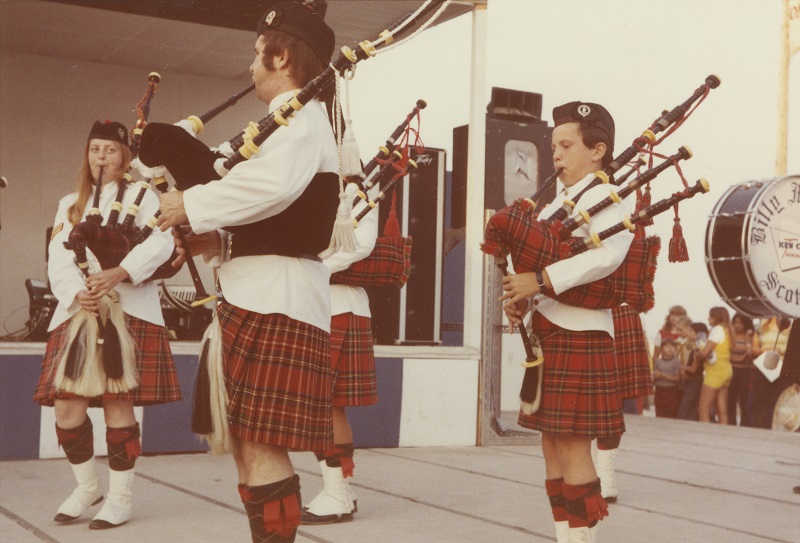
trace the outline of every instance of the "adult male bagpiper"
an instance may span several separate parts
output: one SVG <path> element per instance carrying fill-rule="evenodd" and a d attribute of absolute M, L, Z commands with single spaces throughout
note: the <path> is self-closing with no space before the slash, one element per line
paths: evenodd
<path fill-rule="evenodd" d="M 624 232 L 605 240 L 601 246 L 547 266 L 542 272 L 511 275 L 503 278 L 505 310 L 512 324 L 521 325 L 521 318 L 529 309 L 528 297 L 536 295 L 531 327 L 541 341 L 544 357 L 540 406 L 534 413 L 520 412 L 519 422 L 522 426 L 541 431 L 546 471 L 546 491 L 551 503 L 559 543 L 589 541 L 599 520 L 607 515 L 607 506 L 601 495 L 600 483 L 592 461 L 590 444 L 593 438 L 619 436 L 625 430 L 613 356 L 613 339 L 614 329 L 611 310 L 576 307 L 563 304 L 548 296 L 604 277 L 612 273 L 624 259 L 633 239 L 632 233 Z M 553 159 L 556 170 L 562 169 L 557 187 L 557 200 L 581 201 L 570 214 L 590 207 L 609 195 L 609 188 L 594 181 L 594 174 L 612 161 L 614 140 L 614 121 L 606 109 L 595 103 L 571 102 L 553 109 L 554 130 L 552 136 Z M 617 223 L 633 211 L 632 197 L 608 207 L 591 218 L 591 230 L 598 232 Z M 541 210 L 539 220 L 547 219 L 561 206 L 552 205 Z M 584 224 L 574 234 L 581 237 L 589 236 L 589 227 Z"/>
<path fill-rule="evenodd" d="M 318 198 L 336 197 L 339 191 L 337 146 L 323 103 L 312 99 L 291 118 L 290 126 L 281 128 L 262 144 L 257 155 L 233 168 L 223 179 L 161 196 L 161 230 L 188 222 L 195 234 L 189 248 L 219 266 L 218 275 L 224 301 L 217 310 L 222 332 L 225 384 L 229 399 L 228 425 L 235 444 L 234 456 L 239 476 L 239 491 L 249 518 L 253 542 L 294 542 L 301 511 L 300 486 L 287 450 L 318 451 L 333 448 L 329 335 L 331 320 L 328 269 L 317 256 L 321 249 L 311 250 L 317 240 L 308 241 L 302 224 L 288 224 L 285 215 L 296 210 L 298 198 L 313 205 Z M 326 68 L 334 48 L 334 32 L 309 8 L 291 1 L 271 7 L 260 20 L 255 48 L 256 57 L 250 68 L 258 97 L 272 112 Z"/>

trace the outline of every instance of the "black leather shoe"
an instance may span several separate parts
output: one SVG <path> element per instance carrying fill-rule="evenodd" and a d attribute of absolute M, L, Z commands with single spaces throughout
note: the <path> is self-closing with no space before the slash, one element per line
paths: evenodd
<path fill-rule="evenodd" d="M 96 519 L 89 522 L 89 529 L 94 530 L 102 530 L 115 528 L 121 526 L 127 522 L 123 522 L 119 524 L 113 524 L 105 520 Z"/>
<path fill-rule="evenodd" d="M 353 515 L 350 513 L 339 515 L 334 514 L 318 516 L 307 510 L 303 510 L 300 520 L 300 525 L 324 525 L 345 522 L 349 522 L 353 520 Z"/>
<path fill-rule="evenodd" d="M 54 518 L 55 522 L 63 523 L 67 523 L 72 522 L 78 519 L 80 517 L 75 517 L 62 513 L 58 513 Z M 103 501 L 103 495 L 90 505 L 92 506 L 96 505 Z"/>

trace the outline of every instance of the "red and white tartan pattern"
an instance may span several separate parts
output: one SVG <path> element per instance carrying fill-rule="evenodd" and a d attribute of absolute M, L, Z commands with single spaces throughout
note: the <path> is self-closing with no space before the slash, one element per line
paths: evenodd
<path fill-rule="evenodd" d="M 150 405 L 166 403 L 181 400 L 179 382 L 165 327 L 126 315 L 127 325 L 136 346 L 136 363 L 140 378 L 139 387 L 125 394 L 107 394 L 90 399 L 90 407 L 101 407 L 104 400 L 133 400 L 134 405 Z M 61 358 L 67 342 L 69 326 L 71 321 L 67 320 L 50 333 L 42 365 L 42 369 L 33 400 L 42 405 L 53 406 L 55 399 L 72 399 L 80 397 L 74 394 L 57 391 L 54 385 L 56 370 L 55 366 Z"/>
<path fill-rule="evenodd" d="M 217 310 L 222 333 L 225 384 L 229 398 L 228 419 L 231 434 L 246 441 L 266 444 L 294 450 L 316 451 L 330 449 L 333 445 L 332 408 L 332 373 L 330 367 L 329 333 L 279 313 L 262 314 L 245 310 L 224 302 Z"/>
<path fill-rule="evenodd" d="M 625 399 L 651 395 L 655 391 L 650 366 L 646 340 L 639 313 L 629 306 L 620 306 L 612 310 L 614 326 L 614 352 L 621 398 Z"/>
<path fill-rule="evenodd" d="M 558 250 L 560 243 L 552 231 L 534 218 L 530 212 L 530 207 L 525 201 L 518 201 L 510 206 L 499 210 L 490 217 L 486 225 L 484 235 L 484 241 L 481 245 L 482 252 L 498 257 L 509 255 L 517 273 L 541 270 L 547 266 L 559 260 Z"/>
<path fill-rule="evenodd" d="M 330 283 L 360 287 L 369 286 L 384 286 L 393 285 L 399 287 L 404 286 L 410 276 L 412 237 L 391 236 L 377 238 L 375 246 L 369 256 L 350 265 L 347 269 L 332 274 Z"/>
<path fill-rule="evenodd" d="M 371 319 L 348 312 L 333 316 L 331 324 L 331 364 L 334 382 L 333 393 L 333 405 L 342 407 L 348 406 L 372 405 L 378 403 L 377 387 Z"/>
<path fill-rule="evenodd" d="M 609 437 L 621 435 L 625 431 L 621 399 L 618 392 L 616 370 L 614 366 L 612 338 L 606 333 L 599 331 L 573 331 L 564 329 L 550 322 L 541 313 L 535 312 L 532 319 L 533 330 L 541 340 L 544 357 L 540 408 L 529 416 L 520 411 L 518 421 L 521 426 L 554 435 L 568 435 L 590 437 Z"/>
<path fill-rule="evenodd" d="M 573 306 L 593 308 L 613 308 L 625 304 L 640 312 L 646 312 L 654 307 L 655 297 L 653 284 L 661 242 L 657 235 L 645 238 L 634 239 L 624 260 L 614 272 L 602 279 L 569 290 L 553 297 L 560 302 Z"/>
<path fill-rule="evenodd" d="M 541 270 L 569 254 L 568 245 L 577 242 L 580 238 L 571 238 L 562 244 L 551 229 L 535 219 L 530 212 L 530 207 L 525 201 L 519 201 L 497 212 L 488 220 L 484 234 L 485 240 L 481 247 L 484 253 L 499 257 L 510 255 L 516 273 L 528 272 Z M 552 298 L 569 305 L 595 309 L 609 309 L 625 303 L 640 311 L 647 311 L 653 307 L 655 301 L 653 283 L 661 239 L 654 237 L 634 240 L 623 262 L 611 275 L 590 283 L 576 287 L 558 295 L 550 294 Z"/>
<path fill-rule="evenodd" d="M 108 269 L 118 266 L 122 260 L 126 257 L 134 245 L 133 240 L 123 233 L 122 229 L 113 229 L 91 221 L 84 221 L 75 225 L 69 234 L 68 239 L 69 248 L 76 246 L 84 246 L 90 249 L 97 259 L 102 269 Z"/>

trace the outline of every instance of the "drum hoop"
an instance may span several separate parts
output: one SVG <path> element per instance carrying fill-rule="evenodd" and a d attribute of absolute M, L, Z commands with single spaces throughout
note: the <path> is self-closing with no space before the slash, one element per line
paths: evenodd
<path fill-rule="evenodd" d="M 757 302 L 767 310 L 772 309 L 758 287 L 754 282 L 754 278 L 750 268 L 749 241 L 749 228 L 754 210 L 754 205 L 759 199 L 762 193 L 770 184 L 761 180 L 757 181 L 747 181 L 729 186 L 717 202 L 712 210 L 706 233 L 706 265 L 715 288 L 722 299 L 729 305 L 738 311 L 753 316 L 750 312 L 741 307 L 738 301 L 726 293 L 723 288 L 723 283 L 718 275 L 713 263 L 721 260 L 713 258 L 713 247 L 712 238 L 715 231 L 718 217 L 742 215 L 742 232 L 739 243 L 741 266 L 750 291 L 754 296 L 745 299 Z M 762 183 L 748 202 L 746 208 L 740 213 L 719 213 L 720 209 L 732 194 L 746 185 L 755 185 Z"/>

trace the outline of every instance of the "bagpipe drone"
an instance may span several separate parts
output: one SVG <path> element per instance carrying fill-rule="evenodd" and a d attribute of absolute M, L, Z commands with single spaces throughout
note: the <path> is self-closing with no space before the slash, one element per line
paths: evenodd
<path fill-rule="evenodd" d="M 636 235 L 622 264 L 609 276 L 568 290 L 559 294 L 548 292 L 544 294 L 565 304 L 592 309 L 608 309 L 627 304 L 638 312 L 646 312 L 654 306 L 653 283 L 661 240 L 657 236 L 645 237 L 643 229 L 654 216 L 672 208 L 676 209 L 675 224 L 669 250 L 669 261 L 676 262 L 689 260 L 677 215 L 677 204 L 681 201 L 709 191 L 708 183 L 703 178 L 690 187 L 683 176 L 678 162 L 692 157 L 688 147 L 681 147 L 672 157 L 659 154 L 652 150 L 682 124 L 720 81 L 712 74 L 687 100 L 659 117 L 649 128 L 607 166 L 596 174 L 589 186 L 608 185 L 609 196 L 587 209 L 578 209 L 576 201 L 567 200 L 548 220 L 539 221 L 536 217 L 537 200 L 555 181 L 560 171 L 553 174 L 531 198 L 518 200 L 490 217 L 486 225 L 481 250 L 493 258 L 505 276 L 510 256 L 515 273 L 539 272 L 551 264 L 602 245 L 603 240 L 626 229 Z M 538 395 L 543 361 L 535 337 L 531 339 L 524 327 L 519 327 L 526 352 L 525 375 L 520 395 L 523 411 L 529 414 L 538 410 Z M 635 191 L 638 197 L 636 214 L 601 232 L 593 232 L 585 238 L 572 236 L 572 231 L 590 222 L 592 217 L 609 206 L 618 204 Z M 669 167 L 675 167 L 685 188 L 669 197 L 650 206 L 649 200 L 649 183 Z M 638 155 L 640 159 L 614 184 L 612 176 Z M 653 168 L 653 157 L 665 160 Z M 649 164 L 649 170 L 639 173 L 644 164 Z M 634 173 L 638 174 L 630 182 L 626 179 Z M 658 140 L 655 135 L 663 131 L 664 135 Z M 649 161 L 642 160 L 641 155 L 648 155 Z M 643 185 L 647 185 L 644 195 L 640 190 Z"/>
<path fill-rule="evenodd" d="M 393 191 L 397 182 L 405 176 L 410 170 L 418 168 L 416 162 L 409 157 L 410 135 L 413 131 L 417 137 L 413 145 L 418 153 L 423 151 L 419 144 L 419 112 L 427 106 L 426 101 L 418 100 L 414 108 L 397 127 L 366 166 L 360 176 L 359 189 L 353 205 L 363 202 L 367 203 L 353 219 L 355 228 L 366 215 L 391 194 L 394 199 Z M 412 237 L 402 237 L 393 199 L 384 229 L 383 235 L 378 237 L 372 251 L 368 257 L 354 263 L 346 269 L 331 275 L 331 284 L 341 284 L 360 287 L 369 286 L 392 286 L 403 287 L 409 278 L 411 262 Z M 368 197 L 367 192 L 374 187 L 379 187 L 380 191 L 373 201 Z M 411 128 L 411 122 L 417 118 L 417 129 Z M 375 174 L 371 175 L 377 166 L 380 166 Z"/>

